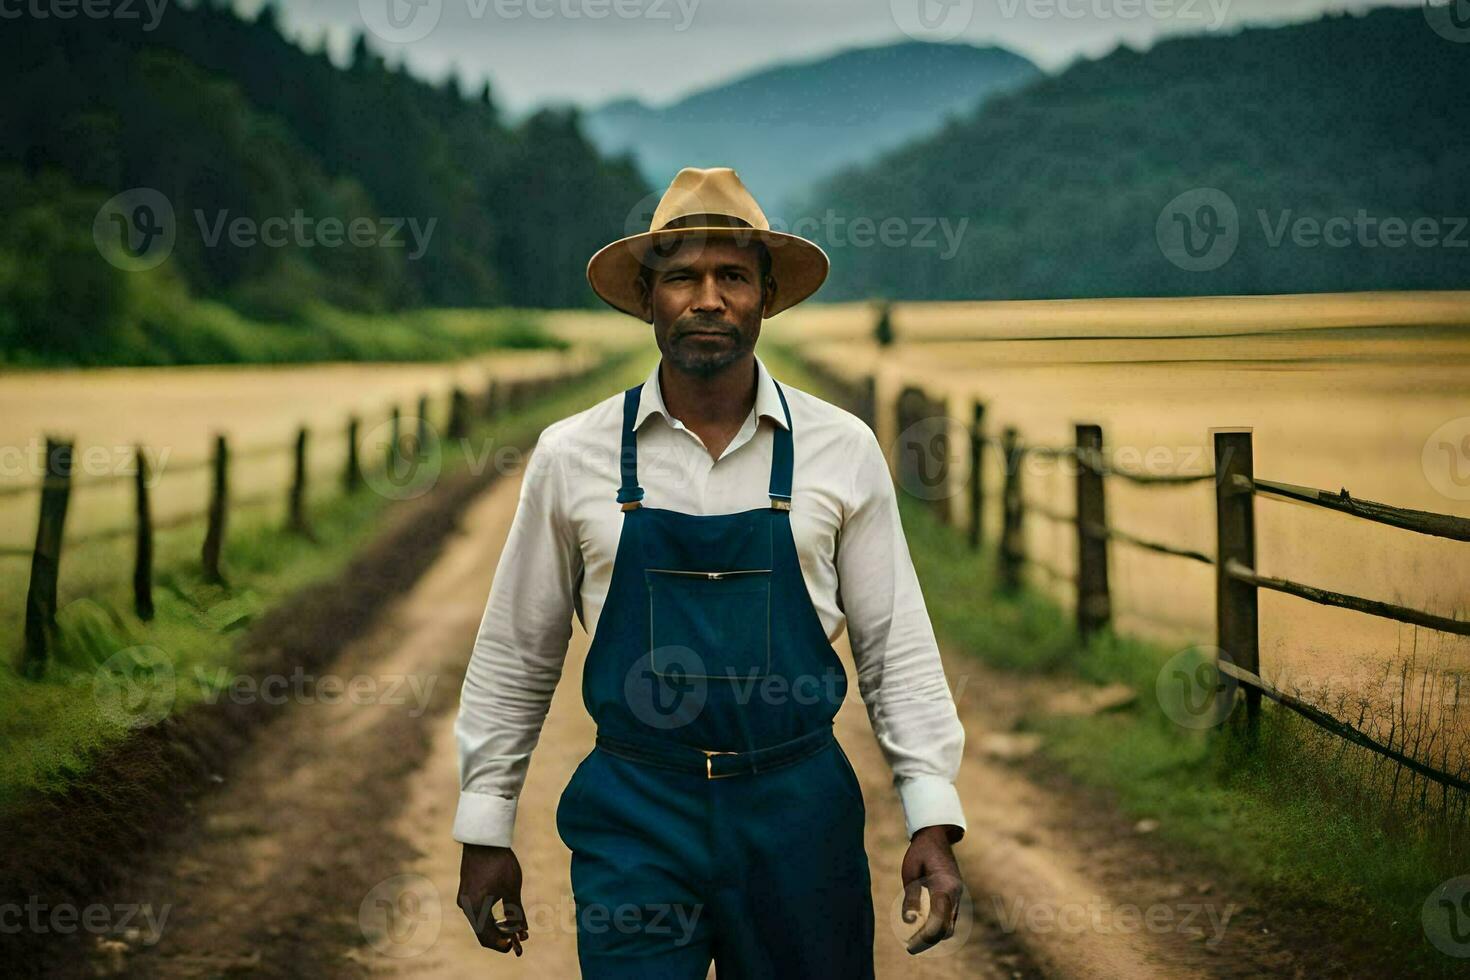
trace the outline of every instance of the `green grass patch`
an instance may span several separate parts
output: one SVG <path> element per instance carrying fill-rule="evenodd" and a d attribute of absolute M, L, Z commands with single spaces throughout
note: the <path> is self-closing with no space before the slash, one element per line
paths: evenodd
<path fill-rule="evenodd" d="M 73 366 L 143 366 L 258 363 L 273 364 L 339 361 L 424 361 L 453 360 L 496 349 L 562 349 L 568 344 L 544 327 L 541 311 L 514 309 L 425 309 L 382 313 L 349 311 L 314 298 L 295 301 L 269 316 L 248 314 L 238 306 L 192 296 L 176 273 L 167 266 L 122 277 L 108 317 L 75 338 L 28 336 L 7 316 L 0 302 L 0 368 Z"/>
<path fill-rule="evenodd" d="M 202 524 L 161 532 L 155 539 L 155 618 L 145 624 L 132 613 L 132 544 L 126 541 L 78 546 L 67 551 L 62 564 L 64 595 L 76 596 L 58 613 L 59 643 L 44 679 L 26 681 L 16 671 L 21 649 L 18 621 L 11 624 L 0 674 L 0 744 L 0 810 L 37 794 L 60 791 L 88 774 L 97 755 L 130 735 L 137 719 L 157 719 L 214 696 L 237 667 L 239 634 L 257 618 L 297 589 L 340 573 L 353 554 L 371 538 L 391 500 L 367 488 L 350 496 L 325 486 L 309 507 L 316 543 L 283 529 L 278 507 L 232 512 L 222 562 L 229 588 L 205 582 L 198 567 Z M 547 425 L 641 379 L 649 367 L 646 357 L 633 357 L 600 369 L 574 388 L 548 396 L 476 429 L 469 438 L 471 457 L 486 465 L 484 446 L 526 445 Z M 449 475 L 472 464 L 460 443 L 444 440 L 442 472 Z"/>

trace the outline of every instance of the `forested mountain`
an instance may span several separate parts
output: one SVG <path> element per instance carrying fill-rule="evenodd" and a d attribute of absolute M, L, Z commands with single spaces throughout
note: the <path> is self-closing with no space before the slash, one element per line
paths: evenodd
<path fill-rule="evenodd" d="M 846 51 L 804 63 L 778 65 L 696 92 L 666 107 L 650 107 L 633 99 L 616 101 L 586 114 L 586 130 L 605 152 L 633 152 L 647 180 L 662 188 L 682 166 L 732 165 L 774 218 L 791 194 L 806 189 L 812 181 L 938 129 L 948 116 L 967 113 L 993 94 L 1013 88 L 1037 76 L 1040 70 L 1027 59 L 999 48 L 914 41 Z"/>
<path fill-rule="evenodd" d="M 822 300 L 878 295 L 922 299 L 1218 294 L 1470 286 L 1470 102 L 1470 45 L 1453 43 L 1430 29 L 1418 9 L 1383 9 L 1361 16 L 1333 16 L 1303 25 L 1164 41 L 1144 54 L 1126 48 L 990 100 L 975 113 L 935 135 L 828 180 L 803 203 L 799 213 L 898 220 L 905 233 L 859 241 L 842 226 L 825 236 L 835 264 Z M 928 247 L 914 244 L 926 225 L 936 222 L 956 234 L 956 249 L 931 230 Z"/>
<path fill-rule="evenodd" d="M 170 6 L 151 32 L 129 20 L 49 17 L 8 21 L 0 34 L 0 208 L 9 218 L 0 225 L 0 319 L 12 318 L 11 331 L 38 342 L 68 316 L 90 316 L 99 329 L 132 284 L 103 260 L 93 242 L 93 221 L 102 202 L 127 188 L 153 188 L 171 204 L 177 237 L 163 273 L 182 279 L 193 295 L 220 298 L 253 315 L 286 320 L 307 301 L 368 310 L 420 305 L 578 306 L 592 302 L 582 273 L 589 253 L 622 232 L 629 204 L 649 191 L 629 160 L 606 160 L 583 138 L 575 111 L 542 111 L 511 127 L 501 120 L 489 90 L 467 96 L 455 83 L 435 87 L 387 66 L 359 40 L 350 67 L 343 68 L 282 38 L 269 5 L 251 22 L 223 9 Z M 281 247 L 242 244 L 226 231 L 236 218 L 291 220 L 299 212 L 312 221 L 366 219 L 381 241 L 396 233 L 397 246 L 331 245 L 326 237 Z"/>

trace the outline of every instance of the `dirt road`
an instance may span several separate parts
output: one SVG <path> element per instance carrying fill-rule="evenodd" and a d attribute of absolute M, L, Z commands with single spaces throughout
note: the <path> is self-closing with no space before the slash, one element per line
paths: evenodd
<path fill-rule="evenodd" d="M 448 836 L 458 789 L 452 728 L 461 676 L 516 498 L 518 483 L 507 478 L 478 500 L 429 572 L 383 615 L 381 625 L 363 642 L 351 644 L 331 672 L 344 682 L 371 677 L 374 697 L 308 696 L 282 710 L 198 812 L 190 833 L 168 844 L 151 872 L 114 900 L 147 907 L 161 926 L 98 941 L 92 957 L 99 972 L 151 977 L 292 976 L 576 976 L 568 859 L 550 816 L 571 770 L 592 745 L 593 727 L 579 702 L 580 670 L 587 640 L 577 632 L 520 804 L 516 849 L 525 871 L 531 938 L 523 960 L 482 951 L 454 903 L 460 847 Z M 951 657 L 950 674 L 969 736 L 961 787 L 972 830 L 957 848 L 973 898 L 956 939 L 916 958 L 903 952 L 899 866 L 906 842 L 901 811 L 861 704 L 852 696 L 838 717 L 837 732 L 864 784 L 876 918 L 878 976 L 923 978 L 1067 976 L 1151 977 L 1256 975 L 1265 953 L 1238 923 L 1240 908 L 1210 883 L 1195 882 L 1135 845 L 1132 825 L 1074 810 L 1075 801 L 1037 785 L 1005 760 L 1006 730 L 1030 698 L 1055 696 L 1055 690 L 1023 687 Z M 1162 908 L 1172 917 L 1167 928 L 1116 913 L 1126 904 Z"/>

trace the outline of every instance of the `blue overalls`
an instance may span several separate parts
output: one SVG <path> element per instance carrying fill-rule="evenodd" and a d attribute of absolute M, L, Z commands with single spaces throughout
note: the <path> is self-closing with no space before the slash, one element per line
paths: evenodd
<path fill-rule="evenodd" d="M 619 501 L 625 511 L 610 587 L 584 669 L 583 700 L 598 729 L 595 748 L 582 760 L 562 794 L 556 816 L 558 832 L 571 851 L 580 966 L 585 979 L 703 980 L 713 958 L 719 978 L 871 978 L 874 927 L 860 785 L 831 728 L 848 682 L 806 590 L 790 525 L 793 454 L 789 406 L 777 385 L 788 428 L 775 427 L 768 507 L 720 515 L 693 515 L 643 506 L 637 474 L 636 417 L 642 385 L 625 392 Z"/>

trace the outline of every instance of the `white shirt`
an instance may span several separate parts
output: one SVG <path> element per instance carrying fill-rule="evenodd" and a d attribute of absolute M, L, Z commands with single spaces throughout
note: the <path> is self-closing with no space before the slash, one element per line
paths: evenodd
<path fill-rule="evenodd" d="M 497 567 L 463 686 L 456 728 L 462 789 L 452 835 L 463 842 L 510 847 L 518 797 L 566 656 L 574 612 L 593 636 L 610 586 L 623 518 L 617 496 L 624 397 L 621 392 L 544 430 L 526 469 L 516 515 Z M 888 465 L 874 433 L 857 416 L 785 384 L 795 451 L 790 522 L 808 594 L 831 641 L 847 630 L 857 672 L 857 687 L 901 798 L 909 834 L 930 825 L 966 826 L 955 783 L 965 741 L 901 526 Z M 645 489 L 644 505 L 704 516 L 767 507 L 774 426 L 786 424 L 774 382 L 757 358 L 757 396 L 751 414 L 716 461 L 696 434 L 668 413 L 661 398 L 657 365 L 644 384 L 636 418 L 639 484 Z"/>

